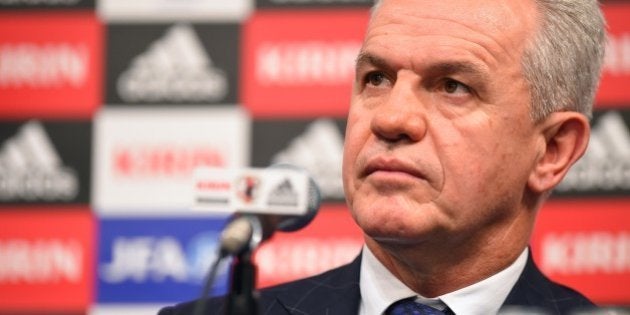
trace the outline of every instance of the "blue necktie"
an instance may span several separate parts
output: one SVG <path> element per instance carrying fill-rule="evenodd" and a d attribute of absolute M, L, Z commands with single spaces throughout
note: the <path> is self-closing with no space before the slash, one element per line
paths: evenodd
<path fill-rule="evenodd" d="M 385 312 L 386 315 L 447 315 L 454 313 L 447 308 L 445 311 L 441 311 L 435 308 L 416 302 L 415 303 L 415 298 L 410 298 L 408 299 L 400 300 L 391 305 Z"/>

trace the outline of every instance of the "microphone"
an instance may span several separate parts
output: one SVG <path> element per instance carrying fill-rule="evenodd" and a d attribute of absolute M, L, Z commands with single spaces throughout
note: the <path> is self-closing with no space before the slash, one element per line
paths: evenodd
<path fill-rule="evenodd" d="M 252 249 L 256 248 L 263 242 L 270 238 L 276 230 L 287 232 L 291 232 L 299 230 L 308 225 L 315 217 L 319 209 L 321 201 L 321 194 L 317 184 L 312 177 L 308 176 L 308 193 L 307 208 L 305 213 L 298 215 L 258 214 L 245 213 L 236 215 L 233 220 L 229 222 L 223 231 L 220 240 L 221 252 L 228 254 L 235 255 L 247 249 Z M 288 166 L 276 166 L 285 168 Z"/>
<path fill-rule="evenodd" d="M 280 164 L 264 169 L 243 169 L 231 170 L 211 168 L 203 168 L 196 170 L 194 177 L 195 183 L 196 205 L 194 209 L 220 213 L 234 213 L 233 217 L 223 230 L 220 242 L 222 255 L 232 254 L 236 255 L 246 250 L 255 249 L 263 242 L 271 237 L 276 230 L 287 232 L 297 231 L 310 223 L 316 215 L 321 201 L 321 196 L 318 186 L 312 177 L 304 170 L 292 165 Z"/>
<path fill-rule="evenodd" d="M 321 197 L 318 187 L 315 182 L 305 171 L 289 165 L 277 165 L 266 169 L 244 169 L 232 170 L 213 168 L 202 168 L 195 170 L 193 177 L 194 183 L 195 205 L 193 209 L 219 213 L 234 213 L 233 218 L 222 231 L 219 254 L 209 272 L 202 296 L 195 305 L 195 314 L 203 314 L 205 307 L 205 298 L 209 291 L 218 267 L 218 263 L 229 255 L 236 256 L 232 266 L 230 291 L 226 298 L 226 314 L 259 314 L 259 305 L 255 289 L 256 268 L 252 261 L 252 252 L 263 242 L 272 236 L 276 230 L 291 232 L 301 229 L 312 221 L 318 211 Z"/>

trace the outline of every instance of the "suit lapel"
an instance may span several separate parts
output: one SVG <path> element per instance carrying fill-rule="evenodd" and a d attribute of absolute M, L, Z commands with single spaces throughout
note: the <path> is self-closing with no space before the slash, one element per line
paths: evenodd
<path fill-rule="evenodd" d="M 503 305 L 526 306 L 542 306 L 546 304 L 545 301 L 550 294 L 548 292 L 548 281 L 538 269 L 533 261 L 531 250 L 529 253 L 527 262 L 522 273 L 506 299 Z"/>
<path fill-rule="evenodd" d="M 358 314 L 360 299 L 360 290 L 359 286 L 361 254 L 354 261 L 348 264 L 316 276 L 262 291 L 262 297 L 261 314 L 266 315 L 286 314 L 290 315 L 321 314 L 331 315 L 344 314 Z M 503 305 L 508 306 L 519 306 L 528 309 L 534 308 L 547 310 L 553 314 L 566 314 L 577 307 L 593 307 L 592 303 L 574 290 L 554 283 L 545 277 L 535 265 L 530 251 L 526 265 L 515 285 L 510 292 Z"/>
<path fill-rule="evenodd" d="M 527 263 L 520 277 L 504 302 L 504 306 L 519 306 L 527 308 L 533 307 L 545 310 L 553 314 L 566 314 L 575 309 L 592 307 L 595 305 L 582 295 L 572 289 L 555 283 L 550 280 L 538 269 L 533 260 L 531 250 L 530 250 Z"/>
<path fill-rule="evenodd" d="M 361 255 L 360 255 L 351 263 L 317 276 L 307 279 L 298 286 L 290 287 L 277 294 L 277 305 L 262 310 L 262 314 L 275 314 L 273 310 L 280 306 L 289 314 L 356 314 L 358 310 L 360 298 L 359 279 Z"/>

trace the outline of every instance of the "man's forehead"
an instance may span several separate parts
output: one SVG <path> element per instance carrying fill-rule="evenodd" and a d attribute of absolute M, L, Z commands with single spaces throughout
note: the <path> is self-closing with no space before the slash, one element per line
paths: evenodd
<path fill-rule="evenodd" d="M 447 1 L 419 0 L 383 0 L 374 13 L 369 25 L 364 44 L 364 49 L 374 43 L 392 45 L 405 41 L 411 45 L 419 40 L 419 36 L 429 35 L 430 47 L 424 46 L 434 51 L 440 47 L 446 48 L 456 42 L 465 43 L 463 47 L 467 45 L 472 53 L 489 63 L 503 63 L 509 60 L 519 62 L 527 44 L 533 37 L 537 28 L 538 14 L 535 2 L 531 0 L 487 0 L 481 1 L 469 0 Z M 495 58 L 495 62 L 489 60 Z"/>
<path fill-rule="evenodd" d="M 469 27 L 473 29 L 484 29 L 488 31 L 494 31 L 508 32 L 512 30 L 535 29 L 539 14 L 535 0 L 442 0 L 438 1 L 432 0 L 381 0 L 374 13 L 372 21 L 382 19 L 404 19 L 409 23 L 415 19 L 419 24 L 425 21 L 437 20 L 452 21 Z"/>

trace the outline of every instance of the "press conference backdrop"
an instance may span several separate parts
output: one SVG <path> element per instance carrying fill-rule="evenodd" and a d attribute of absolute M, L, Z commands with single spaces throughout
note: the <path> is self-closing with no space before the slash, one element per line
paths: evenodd
<path fill-rule="evenodd" d="M 0 0 L 0 313 L 119 314 L 152 314 L 161 306 L 198 297 L 206 268 L 214 257 L 217 237 L 226 218 L 191 211 L 191 171 L 198 166 L 241 167 L 286 163 L 298 165 L 310 171 L 321 185 L 324 203 L 314 223 L 298 233 L 277 235 L 257 253 L 260 287 L 310 275 L 351 260 L 360 250 L 362 239 L 343 202 L 341 171 L 344 119 L 348 109 L 354 62 L 368 18 L 369 0 L 102 0 Z M 541 268 L 555 280 L 574 286 L 600 304 L 630 304 L 630 43 L 630 1 L 610 1 L 603 4 L 611 32 L 602 83 L 598 96 L 589 150 L 541 212 L 532 243 L 533 252 Z M 226 292 L 227 266 L 222 266 L 213 292 Z"/>

